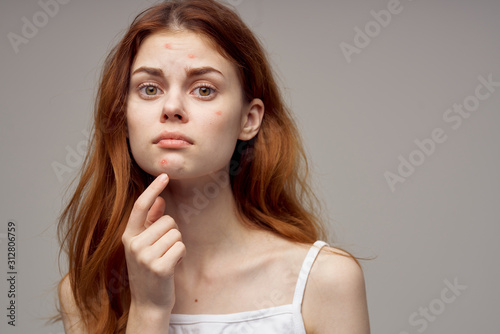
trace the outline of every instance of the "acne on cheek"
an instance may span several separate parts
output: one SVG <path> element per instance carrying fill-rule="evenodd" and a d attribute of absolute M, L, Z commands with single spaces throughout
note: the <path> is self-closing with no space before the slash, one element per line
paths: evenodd
<path fill-rule="evenodd" d="M 195 56 L 194 54 L 188 54 L 188 56 L 187 54 L 188 58 L 192 59 L 196 57 Z"/>
<path fill-rule="evenodd" d="M 223 115 L 222 114 L 222 111 L 216 111 L 215 114 L 219 116 Z"/>

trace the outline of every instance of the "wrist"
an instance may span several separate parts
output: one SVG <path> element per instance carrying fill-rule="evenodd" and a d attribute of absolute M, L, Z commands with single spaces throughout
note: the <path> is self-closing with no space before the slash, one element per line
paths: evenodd
<path fill-rule="evenodd" d="M 152 333 L 167 333 L 170 320 L 171 308 L 164 308 L 147 305 L 139 305 L 133 302 L 132 302 L 130 307 L 127 326 L 127 333 L 145 333 L 143 332 Z"/>

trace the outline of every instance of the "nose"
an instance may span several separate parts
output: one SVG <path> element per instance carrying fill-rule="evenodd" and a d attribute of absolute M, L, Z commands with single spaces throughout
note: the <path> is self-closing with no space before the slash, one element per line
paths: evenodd
<path fill-rule="evenodd" d="M 179 121 L 183 123 L 188 122 L 188 116 L 186 112 L 185 112 L 183 100 L 180 92 L 172 90 L 170 90 L 167 95 L 165 103 L 163 106 L 162 115 L 162 122 L 169 121 Z"/>

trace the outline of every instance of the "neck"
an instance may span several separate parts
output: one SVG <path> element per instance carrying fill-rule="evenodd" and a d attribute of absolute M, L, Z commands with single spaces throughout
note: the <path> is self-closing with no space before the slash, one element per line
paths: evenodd
<path fill-rule="evenodd" d="M 220 267 L 226 265 L 228 259 L 240 255 L 244 256 L 246 247 L 250 242 L 251 230 L 243 224 L 242 220 L 237 213 L 236 205 L 233 195 L 227 172 L 221 172 L 195 179 L 184 180 L 171 180 L 161 195 L 165 200 L 166 205 L 165 214 L 170 215 L 176 222 L 182 235 L 182 240 L 186 247 L 186 254 L 179 266 L 181 271 L 190 273 L 196 276 L 210 276 L 221 269 Z"/>

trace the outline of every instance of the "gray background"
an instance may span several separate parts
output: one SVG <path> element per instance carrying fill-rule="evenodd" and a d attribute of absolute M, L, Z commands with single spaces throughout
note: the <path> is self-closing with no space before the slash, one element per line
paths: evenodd
<path fill-rule="evenodd" d="M 366 280 L 372 333 L 497 333 L 500 295 L 499 282 L 500 153 L 498 148 L 500 141 L 499 120 L 500 86 L 479 104 L 456 130 L 442 118 L 454 104 L 471 103 L 481 76 L 500 82 L 500 1 L 403 0 L 389 23 L 378 31 L 372 11 L 386 10 L 391 1 L 298 1 L 228 0 L 260 38 L 268 51 L 287 101 L 296 115 L 314 171 L 316 188 L 331 218 L 328 223 L 336 244 L 361 256 L 378 256 L 375 260 L 363 262 Z M 61 276 L 57 262 L 58 245 L 55 236 L 55 221 L 61 209 L 64 190 L 76 173 L 86 141 L 84 132 L 89 127 L 98 76 L 105 55 L 119 39 L 134 17 L 154 1 L 90 1 L 74 0 L 60 6 L 57 13 L 44 22 L 41 7 L 36 0 L 2 1 L 0 5 L 1 44 L 0 119 L 2 164 L 0 214 L 0 283 L 0 333 L 62 333 L 62 325 L 44 326 L 44 318 L 54 311 L 55 285 Z M 10 219 L 17 223 L 17 328 L 7 325 L 6 225 Z M 399 156 L 418 158 L 416 140 L 423 140 L 440 127 L 447 139 L 436 147 L 403 183 L 397 183 L 392 191 L 384 175 L 387 171 L 398 174 Z M 16 53 L 8 38 L 9 33 L 22 34 L 23 16 L 32 23 L 34 14 L 42 27 Z M 353 54 L 349 62 L 341 50 L 341 42 L 355 45 L 356 28 L 371 29 L 370 43 Z M 449 303 L 454 294 L 448 290 L 444 300 L 440 292 L 456 280 L 462 288 Z M 53 164 L 64 165 L 72 171 L 58 176 Z M 418 313 L 429 308 L 427 319 Z"/>

